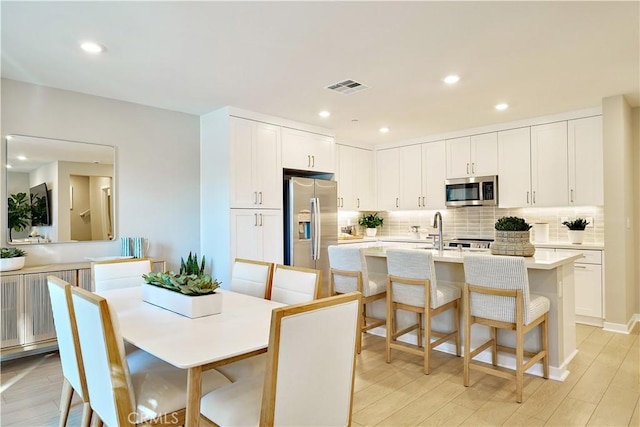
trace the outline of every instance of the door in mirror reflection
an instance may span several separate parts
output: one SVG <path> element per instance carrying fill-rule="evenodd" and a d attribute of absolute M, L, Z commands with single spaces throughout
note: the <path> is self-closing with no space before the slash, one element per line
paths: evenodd
<path fill-rule="evenodd" d="M 42 200 L 41 196 L 31 197 L 31 188 L 47 188 L 48 221 L 42 220 L 43 215 L 32 217 L 34 210 L 32 205 L 26 226 L 12 229 L 11 244 L 25 244 L 113 240 L 115 235 L 114 200 L 114 169 L 115 149 L 111 146 L 18 135 L 7 136 L 7 171 L 6 184 L 8 197 L 21 193 L 26 193 L 29 200 Z"/>

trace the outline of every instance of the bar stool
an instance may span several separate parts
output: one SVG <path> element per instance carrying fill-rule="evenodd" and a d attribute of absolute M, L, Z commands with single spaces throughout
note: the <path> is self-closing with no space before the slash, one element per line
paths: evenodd
<path fill-rule="evenodd" d="M 484 373 L 504 378 L 516 380 L 516 399 L 518 403 L 522 402 L 524 373 L 535 363 L 542 359 L 543 365 L 543 378 L 549 377 L 548 337 L 548 313 L 551 303 L 546 297 L 530 295 L 527 272 L 524 257 L 485 255 L 466 255 L 463 260 L 466 281 L 463 292 L 464 316 L 464 385 L 468 387 L 470 369 L 478 370 Z M 488 348 L 492 349 L 492 365 L 497 366 L 498 350 L 516 354 L 516 370 L 514 375 L 472 360 L 478 354 Z M 474 322 L 490 327 L 490 340 L 471 351 L 471 326 Z M 524 338 L 526 333 L 534 329 L 540 324 L 541 329 L 540 344 L 541 350 L 535 353 L 524 350 Z M 516 344 L 515 348 L 498 345 L 496 331 L 497 327 L 516 331 Z M 524 356 L 530 357 L 528 361 L 524 363 Z"/>
<path fill-rule="evenodd" d="M 456 347 L 456 355 L 461 356 L 459 325 L 459 315 L 461 292 L 458 287 L 437 282 L 432 252 L 424 250 L 396 249 L 386 250 L 388 274 L 387 285 L 387 319 L 386 360 L 389 364 L 391 360 L 391 349 L 399 350 L 424 357 L 424 374 L 430 374 L 430 350 L 449 340 L 454 340 Z M 434 316 L 452 309 L 454 322 L 452 333 L 444 333 L 431 330 L 431 320 Z M 412 312 L 416 314 L 416 324 L 398 331 L 396 313 L 398 309 Z M 397 338 L 417 329 L 417 345 L 413 345 L 399 342 Z M 437 341 L 431 342 L 431 336 L 437 337 Z M 424 332 L 425 342 L 422 347 L 422 338 Z"/>
<path fill-rule="evenodd" d="M 375 301 L 386 298 L 386 277 L 381 274 L 369 273 L 364 255 L 360 247 L 353 247 L 332 245 L 328 247 L 328 251 L 330 267 L 330 281 L 329 296 L 357 291 L 362 293 L 362 301 L 360 325 L 361 331 L 363 333 L 369 330 L 386 324 L 386 320 L 373 318 L 366 315 L 366 305 Z M 357 335 L 357 353 L 361 352 L 362 333 Z"/>

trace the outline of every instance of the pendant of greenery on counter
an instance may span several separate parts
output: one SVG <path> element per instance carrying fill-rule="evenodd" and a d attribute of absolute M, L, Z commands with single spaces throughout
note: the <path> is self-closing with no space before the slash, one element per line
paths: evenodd
<path fill-rule="evenodd" d="M 586 219 L 580 218 L 576 218 L 575 220 L 569 221 L 565 221 L 561 224 L 568 227 L 567 233 L 569 240 L 572 244 L 582 244 L 584 237 L 584 231 L 589 223 Z"/>
<path fill-rule="evenodd" d="M 26 253 L 24 250 L 17 248 L 0 248 L 0 271 L 9 271 L 18 270 L 24 267 Z"/>
<path fill-rule="evenodd" d="M 383 227 L 383 218 L 379 217 L 377 212 L 373 213 L 365 214 L 359 218 L 359 225 L 360 225 L 366 228 L 366 232 L 367 236 L 372 237 L 376 235 L 377 229 L 378 226 Z"/>
<path fill-rule="evenodd" d="M 491 253 L 495 255 L 526 256 L 524 257 L 533 256 L 535 252 L 535 248 L 530 241 L 530 230 L 532 226 L 523 218 L 511 216 L 512 217 L 502 217 L 497 220 L 495 224 L 495 237 L 494 241 L 490 246 Z"/>

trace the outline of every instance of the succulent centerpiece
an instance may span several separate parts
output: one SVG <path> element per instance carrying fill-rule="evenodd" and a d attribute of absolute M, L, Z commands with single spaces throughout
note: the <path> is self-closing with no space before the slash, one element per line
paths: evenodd
<path fill-rule="evenodd" d="M 18 270 L 24 267 L 26 253 L 24 250 L 17 248 L 0 248 L 0 271 L 9 271 Z"/>
<path fill-rule="evenodd" d="M 164 272 L 151 272 L 142 276 L 145 281 L 143 288 L 143 300 L 150 303 L 175 312 L 182 315 L 193 318 L 220 313 L 222 308 L 222 294 L 216 291 L 221 284 L 210 275 L 205 273 L 205 257 L 203 256 L 199 265 L 197 254 L 189 253 L 187 260 L 181 259 L 181 264 L 179 274 L 172 271 Z"/>
<path fill-rule="evenodd" d="M 495 240 L 490 246 L 491 253 L 495 255 L 529 256 L 533 256 L 535 252 L 535 248 L 530 241 L 530 230 L 532 226 L 527 223 L 524 218 L 516 217 L 502 217 L 497 220 L 495 224 Z"/>
<path fill-rule="evenodd" d="M 561 224 L 569 228 L 567 231 L 569 240 L 573 244 L 581 244 L 584 239 L 584 231 L 589 223 L 586 219 L 580 218 L 576 218 L 575 220 L 569 221 L 565 221 Z"/>
<path fill-rule="evenodd" d="M 376 235 L 377 231 L 377 227 L 383 227 L 383 218 L 379 217 L 377 212 L 373 213 L 365 214 L 359 218 L 359 225 L 360 225 L 366 228 L 366 232 L 367 236 L 372 237 Z"/>

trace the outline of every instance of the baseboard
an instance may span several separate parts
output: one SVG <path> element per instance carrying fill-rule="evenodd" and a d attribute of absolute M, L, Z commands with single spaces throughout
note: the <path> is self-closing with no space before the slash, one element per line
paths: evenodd
<path fill-rule="evenodd" d="M 640 322 L 640 314 L 633 314 L 627 324 L 621 324 L 609 322 L 604 321 L 603 330 L 611 332 L 619 333 L 628 334 L 632 331 L 636 323 L 636 322 Z"/>
<path fill-rule="evenodd" d="M 604 319 L 596 317 L 585 316 L 579 315 L 575 315 L 575 322 L 581 324 L 582 324 L 599 327 L 602 328 L 604 324 Z"/>

